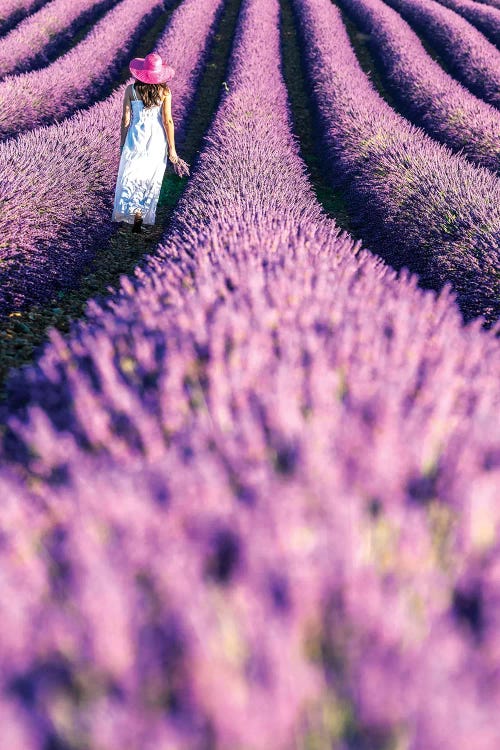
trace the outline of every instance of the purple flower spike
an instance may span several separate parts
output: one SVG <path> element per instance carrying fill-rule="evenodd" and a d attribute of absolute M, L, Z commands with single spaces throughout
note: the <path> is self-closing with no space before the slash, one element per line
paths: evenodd
<path fill-rule="evenodd" d="M 397 273 L 336 225 L 317 201 L 293 131 L 289 97 L 282 74 L 280 0 L 240 0 L 224 94 L 211 121 L 192 174 L 156 248 L 110 296 L 89 301 L 85 317 L 64 334 L 53 329 L 33 365 L 10 373 L 0 439 L 0 748 L 132 750 L 288 750 L 292 748 L 404 748 L 408 750 L 500 750 L 500 506 L 499 325 L 485 332 L 480 318 L 464 326 L 449 283 L 439 295 L 422 289 L 406 269 Z M 500 183 L 495 175 L 444 149 L 385 105 L 357 63 L 337 7 L 328 0 L 293 0 L 306 70 L 320 100 L 318 142 L 325 162 L 339 152 L 338 171 L 356 180 L 371 217 L 372 238 L 390 226 L 392 258 L 427 256 L 428 268 L 445 280 L 470 272 L 464 295 L 493 283 L 481 266 L 498 260 Z M 207 12 L 223 0 L 181 0 L 182 25 L 164 41 L 170 58 L 186 66 L 175 84 L 176 120 L 185 121 L 193 50 L 205 48 Z M 0 160 L 0 204 L 5 206 L 2 190 L 27 207 L 28 178 L 11 186 L 12 162 Z M 25 262 L 38 284 L 44 270 L 57 267 L 52 249 L 42 270 L 26 241 Z M 45 192 L 77 184 L 65 158 Z M 10 254 L 23 225 L 7 224 L 2 241 Z M 341 0 L 353 6 L 377 9 L 380 0 Z M 183 176 L 190 167 L 180 160 L 167 169 Z M 30 214 L 29 232 L 45 225 Z"/>
<path fill-rule="evenodd" d="M 189 166 L 183 159 L 179 158 L 177 162 L 172 164 L 173 170 L 176 175 L 180 177 L 189 176 L 190 174 Z"/>

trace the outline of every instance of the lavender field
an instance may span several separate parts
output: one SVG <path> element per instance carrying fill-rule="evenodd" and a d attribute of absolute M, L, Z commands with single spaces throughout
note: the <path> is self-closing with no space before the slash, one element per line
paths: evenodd
<path fill-rule="evenodd" d="M 0 750 L 500 750 L 500 0 L 0 0 Z M 166 171 L 155 224 L 137 235 L 110 221 L 119 156 L 121 103 L 131 57 L 158 51 L 177 71 L 171 85 L 178 154 L 192 165 L 189 178 Z"/>

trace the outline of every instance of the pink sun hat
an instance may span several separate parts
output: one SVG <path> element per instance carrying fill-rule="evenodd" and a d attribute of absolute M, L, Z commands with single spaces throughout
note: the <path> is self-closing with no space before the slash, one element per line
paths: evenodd
<path fill-rule="evenodd" d="M 149 54 L 144 58 L 134 58 L 130 63 L 129 67 L 130 71 L 135 78 L 144 83 L 155 84 L 163 83 L 172 78 L 175 74 L 175 70 L 164 62 L 159 54 L 153 52 Z"/>

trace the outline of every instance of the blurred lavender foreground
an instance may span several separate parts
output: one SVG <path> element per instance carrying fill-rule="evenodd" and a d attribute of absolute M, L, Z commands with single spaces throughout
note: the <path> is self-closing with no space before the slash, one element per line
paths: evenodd
<path fill-rule="evenodd" d="M 109 303 L 89 304 L 88 321 L 75 327 L 66 341 L 56 333 L 37 364 L 11 378 L 9 429 L 4 433 L 0 562 L 2 595 L 0 746 L 33 750 L 129 750 L 304 750 L 333 748 L 337 750 L 497 750 L 500 744 L 497 710 L 500 699 L 500 567 L 498 490 L 500 458 L 498 327 L 484 332 L 480 319 L 464 327 L 448 286 L 438 295 L 418 289 L 414 276 L 398 275 L 336 228 L 316 203 L 292 136 L 279 58 L 278 0 L 244 0 L 224 97 L 167 237 L 135 279 L 126 279 Z"/>

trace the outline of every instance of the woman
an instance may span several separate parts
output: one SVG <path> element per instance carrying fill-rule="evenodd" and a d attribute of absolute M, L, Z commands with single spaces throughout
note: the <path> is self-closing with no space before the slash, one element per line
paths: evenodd
<path fill-rule="evenodd" d="M 134 58 L 129 66 L 135 82 L 127 86 L 124 96 L 121 129 L 121 155 L 112 217 L 112 221 L 122 221 L 133 224 L 131 232 L 140 232 L 142 224 L 153 226 L 162 182 L 168 158 L 175 165 L 174 169 L 179 173 L 179 164 L 187 166 L 176 154 L 174 136 L 174 125 L 171 113 L 171 92 L 166 82 L 174 76 L 174 70 L 163 62 L 159 54 L 152 53 L 143 58 Z"/>

